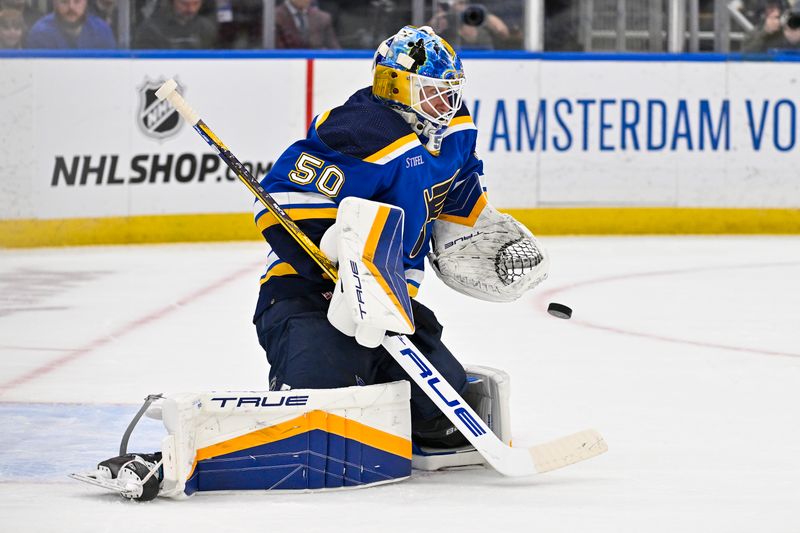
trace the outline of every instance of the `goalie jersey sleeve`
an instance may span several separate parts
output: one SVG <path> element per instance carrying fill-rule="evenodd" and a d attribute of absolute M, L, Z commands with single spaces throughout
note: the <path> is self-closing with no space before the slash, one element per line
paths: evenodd
<path fill-rule="evenodd" d="M 319 244 L 323 234 L 335 221 L 339 202 L 351 196 L 392 204 L 404 209 L 403 259 L 410 296 L 415 296 L 423 275 L 424 259 L 429 250 L 431 227 L 437 217 L 466 221 L 476 218 L 485 202 L 479 179 L 483 167 L 474 153 L 476 130 L 466 107 L 462 106 L 447 128 L 439 155 L 429 153 L 402 117 L 372 96 L 370 87 L 357 92 L 343 105 L 316 117 L 309 128 L 306 138 L 291 145 L 278 159 L 261 184 L 313 242 Z M 267 242 L 267 257 L 255 317 L 275 301 L 308 293 L 331 291 L 334 285 L 260 202 L 254 204 L 256 225 Z"/>

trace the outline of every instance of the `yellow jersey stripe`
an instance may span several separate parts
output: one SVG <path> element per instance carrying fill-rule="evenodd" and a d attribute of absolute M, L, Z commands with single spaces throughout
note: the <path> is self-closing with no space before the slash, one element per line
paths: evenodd
<path fill-rule="evenodd" d="M 374 162 L 389 154 L 405 145 L 415 141 L 419 142 L 416 134 L 412 133 L 396 140 L 387 146 L 362 160 L 368 162 Z"/>
<path fill-rule="evenodd" d="M 326 121 L 329 116 L 331 111 L 329 110 L 320 114 L 317 119 L 315 123 L 315 129 L 317 129 Z"/>
<path fill-rule="evenodd" d="M 331 207 L 329 208 L 290 208 L 285 210 L 289 217 L 295 221 L 311 219 L 336 219 L 337 207 Z M 262 232 L 266 229 L 274 225 L 279 223 L 277 219 L 273 213 L 267 211 L 257 222 L 257 228 Z"/>
<path fill-rule="evenodd" d="M 271 278 L 275 276 L 295 275 L 299 273 L 288 263 L 283 262 L 276 265 L 267 272 L 263 279 L 261 279 L 260 284 L 264 284 Z"/>
<path fill-rule="evenodd" d="M 471 116 L 467 115 L 463 115 L 465 116 L 454 117 L 450 122 L 448 126 L 449 127 L 451 127 L 462 124 L 471 123 L 473 122 Z"/>

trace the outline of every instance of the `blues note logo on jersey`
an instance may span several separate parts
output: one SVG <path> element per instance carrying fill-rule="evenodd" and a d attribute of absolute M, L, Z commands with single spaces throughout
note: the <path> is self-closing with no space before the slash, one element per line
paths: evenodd
<path fill-rule="evenodd" d="M 425 204 L 427 213 L 426 219 L 421 229 L 417 240 L 409 255 L 410 259 L 416 257 L 424 246 L 426 242 L 428 224 L 438 218 L 443 208 L 447 194 L 453 181 L 458 174 L 460 170 L 459 168 L 451 177 L 444 181 L 432 186 L 430 190 L 426 189 L 423 191 Z"/>

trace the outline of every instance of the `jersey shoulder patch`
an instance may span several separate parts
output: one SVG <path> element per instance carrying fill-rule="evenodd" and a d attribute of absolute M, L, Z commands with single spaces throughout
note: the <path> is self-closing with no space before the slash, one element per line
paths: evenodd
<path fill-rule="evenodd" d="M 368 87 L 356 93 L 343 105 L 321 115 L 317 119 L 315 125 L 317 134 L 322 142 L 335 151 L 372 163 L 382 164 L 393 158 L 385 157 L 400 149 L 408 150 L 421 145 L 418 138 L 398 113 L 371 98 Z"/>

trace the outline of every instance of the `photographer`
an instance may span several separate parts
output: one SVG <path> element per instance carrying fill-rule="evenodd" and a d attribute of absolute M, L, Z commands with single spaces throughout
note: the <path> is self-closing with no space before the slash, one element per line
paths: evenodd
<path fill-rule="evenodd" d="M 742 51 L 748 53 L 763 53 L 773 49 L 792 50 L 800 49 L 800 5 L 789 8 L 781 1 L 774 0 L 768 2 L 764 9 L 762 22 L 743 44 Z"/>
<path fill-rule="evenodd" d="M 509 38 L 510 33 L 506 24 L 497 16 L 487 11 L 485 7 L 479 4 L 471 4 L 464 0 L 441 0 L 437 3 L 436 12 L 429 23 L 433 30 L 456 48 L 465 49 L 494 49 L 500 42 Z"/>

